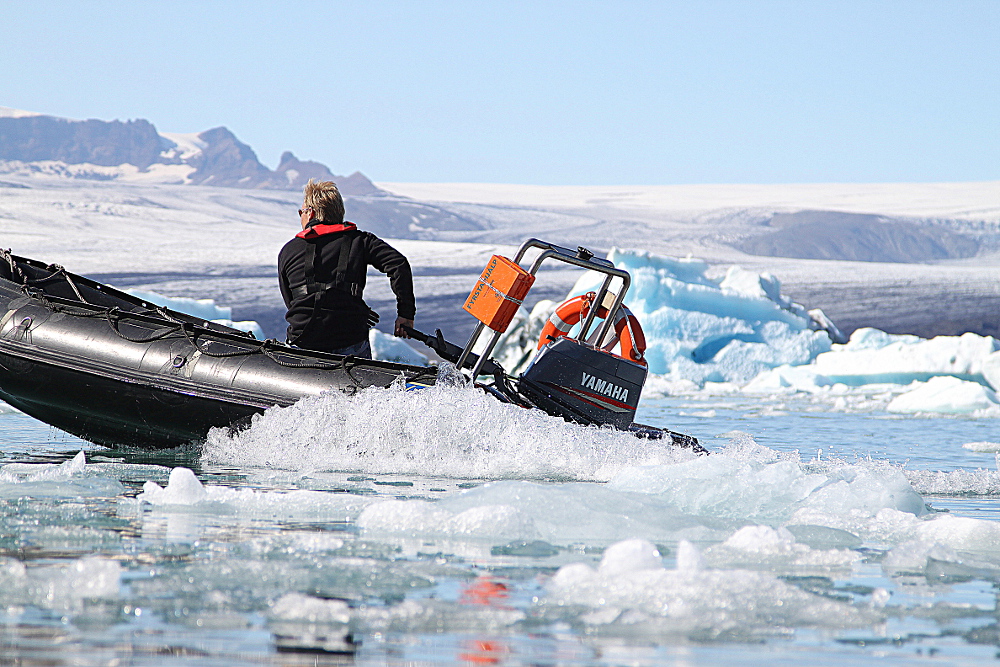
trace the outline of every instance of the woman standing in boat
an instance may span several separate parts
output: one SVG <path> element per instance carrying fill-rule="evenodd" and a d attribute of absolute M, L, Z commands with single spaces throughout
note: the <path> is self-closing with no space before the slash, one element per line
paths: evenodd
<path fill-rule="evenodd" d="M 280 250 L 278 261 L 279 285 L 287 310 L 287 339 L 289 343 L 306 349 L 371 358 L 368 331 L 378 320 L 378 315 L 362 300 L 369 265 L 388 276 L 397 301 L 397 317 L 394 329 L 395 336 L 407 337 L 404 327 L 414 325 L 415 307 L 411 269 L 405 256 L 372 233 L 359 230 L 353 222 L 344 221 L 344 203 L 336 184 L 330 181 L 317 182 L 311 179 L 305 187 L 303 204 L 299 212 L 302 230 Z"/>

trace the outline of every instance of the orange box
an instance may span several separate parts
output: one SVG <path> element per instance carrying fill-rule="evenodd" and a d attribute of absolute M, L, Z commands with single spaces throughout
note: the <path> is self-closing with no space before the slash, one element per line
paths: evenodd
<path fill-rule="evenodd" d="M 493 255 L 464 305 L 464 309 L 493 330 L 501 333 L 505 331 L 534 281 L 535 277 L 517 264 L 503 256 Z"/>

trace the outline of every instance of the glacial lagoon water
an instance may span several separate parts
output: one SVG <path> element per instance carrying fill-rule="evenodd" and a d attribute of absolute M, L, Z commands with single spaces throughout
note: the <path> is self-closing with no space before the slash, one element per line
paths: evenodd
<path fill-rule="evenodd" d="M 0 663 L 30 665 L 132 665 L 495 664 L 500 665 L 847 664 L 875 657 L 891 664 L 981 664 L 1000 655 L 997 585 L 1000 580 L 1000 532 L 997 418 L 892 415 L 872 396 L 825 397 L 696 393 L 644 399 L 638 420 L 696 435 L 714 453 L 703 458 L 606 430 L 580 428 L 461 389 L 441 387 L 421 392 L 370 390 L 353 399 L 327 395 L 267 414 L 238 436 L 216 430 L 202 446 L 163 452 L 113 450 L 85 443 L 16 412 L 0 413 Z"/>

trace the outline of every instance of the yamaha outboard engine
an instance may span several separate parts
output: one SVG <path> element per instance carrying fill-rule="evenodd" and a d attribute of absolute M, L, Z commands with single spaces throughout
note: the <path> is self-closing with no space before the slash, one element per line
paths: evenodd
<path fill-rule="evenodd" d="M 561 413 L 580 423 L 586 424 L 609 425 L 625 431 L 632 424 L 647 374 L 645 366 L 569 338 L 559 338 L 542 348 L 519 380 L 518 388 L 521 393 L 542 409 L 551 413 Z"/>

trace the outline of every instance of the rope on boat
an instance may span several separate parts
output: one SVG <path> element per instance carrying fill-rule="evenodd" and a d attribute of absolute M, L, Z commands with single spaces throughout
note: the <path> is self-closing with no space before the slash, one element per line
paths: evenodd
<path fill-rule="evenodd" d="M 63 266 L 56 264 L 50 264 L 45 268 L 53 272 L 50 275 L 35 283 L 45 281 L 60 276 L 66 280 L 79 300 L 84 303 L 88 303 L 81 293 L 71 276 L 65 269 Z"/>
<path fill-rule="evenodd" d="M 0 248 L 0 258 L 9 265 L 11 276 L 19 278 L 22 284 L 26 285 L 29 279 L 20 266 L 14 259 L 10 249 L 4 249 Z"/>

